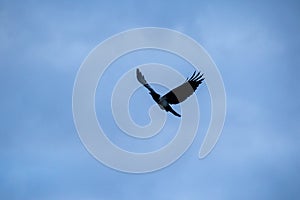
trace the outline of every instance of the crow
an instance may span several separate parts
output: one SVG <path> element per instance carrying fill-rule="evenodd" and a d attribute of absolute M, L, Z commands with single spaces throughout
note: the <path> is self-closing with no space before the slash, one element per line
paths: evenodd
<path fill-rule="evenodd" d="M 149 93 L 157 104 L 158 104 L 161 109 L 171 113 L 178 117 L 182 116 L 175 111 L 174 111 L 170 104 L 178 104 L 182 102 L 192 95 L 199 85 L 203 82 L 204 79 L 203 74 L 199 73 L 201 72 L 196 73 L 196 70 L 191 77 L 186 79 L 186 81 L 182 84 L 161 97 L 158 93 L 155 92 L 147 82 L 145 78 L 139 69 L 136 70 L 137 79 L 140 83 L 150 91 Z"/>

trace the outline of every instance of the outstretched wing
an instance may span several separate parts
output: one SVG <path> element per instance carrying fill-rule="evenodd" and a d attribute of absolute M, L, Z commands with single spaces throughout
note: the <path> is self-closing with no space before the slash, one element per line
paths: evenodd
<path fill-rule="evenodd" d="M 160 95 L 153 90 L 149 84 L 148 84 L 143 75 L 140 71 L 139 69 L 136 70 L 137 80 L 150 91 L 150 94 L 154 100 L 158 100 L 160 97 Z"/>
<path fill-rule="evenodd" d="M 202 82 L 204 79 L 203 74 L 199 73 L 201 72 L 196 73 L 196 70 L 191 77 L 186 80 L 183 84 L 172 90 L 166 94 L 161 98 L 166 99 L 169 104 L 177 104 L 182 102 L 192 95 L 193 93 Z"/>

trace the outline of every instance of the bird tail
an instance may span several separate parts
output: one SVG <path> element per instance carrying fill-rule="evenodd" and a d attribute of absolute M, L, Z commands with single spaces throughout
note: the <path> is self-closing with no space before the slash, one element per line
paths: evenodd
<path fill-rule="evenodd" d="M 171 106 L 167 106 L 166 109 L 166 111 L 168 111 L 172 113 L 174 115 L 178 117 L 181 117 L 181 115 L 177 113 L 177 112 L 173 110 Z"/>

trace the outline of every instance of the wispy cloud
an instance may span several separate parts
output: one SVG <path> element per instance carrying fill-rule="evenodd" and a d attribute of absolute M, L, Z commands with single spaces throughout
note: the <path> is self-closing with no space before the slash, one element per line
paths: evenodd
<path fill-rule="evenodd" d="M 191 2 L 182 3 L 150 1 L 143 2 L 129 1 L 122 3 L 96 2 L 41 2 L 29 1 L 25 4 L 9 1 L 2 1 L 0 8 L 0 45 L 1 121 L 1 165 L 0 198 L 5 199 L 93 199 L 200 199 L 299 199 L 299 150 L 300 143 L 299 132 L 299 102 L 298 66 L 300 62 L 297 53 L 299 49 L 299 3 L 290 1 L 283 3 L 266 1 L 262 2 Z M 97 161 L 85 150 L 78 137 L 72 119 L 71 103 L 73 84 L 79 66 L 90 50 L 101 41 L 118 32 L 138 26 L 160 26 L 180 30 L 194 38 L 207 49 L 219 68 L 224 79 L 228 102 L 227 120 L 219 142 L 211 154 L 203 160 L 198 160 L 197 155 L 203 137 L 202 133 L 207 125 L 202 125 L 199 134 L 190 149 L 173 165 L 159 172 L 142 175 L 135 175 L 120 173 L 105 167 Z M 123 60 L 127 67 L 120 69 L 113 65 L 102 81 L 113 84 L 123 72 L 139 63 L 162 60 L 169 63 L 181 72 L 188 74 L 191 66 L 166 54 L 160 57 L 153 53 L 146 52 Z M 110 115 L 104 115 L 107 119 L 106 128 L 118 131 Z M 209 106 L 209 96 L 207 91 L 197 95 Z M 209 109 L 203 111 L 203 122 L 209 122 Z M 121 143 L 127 140 L 116 133 L 115 138 Z M 108 85 L 104 93 L 108 99 L 111 89 Z M 145 116 L 141 110 L 133 116 Z M 144 55 L 152 55 L 151 59 Z"/>

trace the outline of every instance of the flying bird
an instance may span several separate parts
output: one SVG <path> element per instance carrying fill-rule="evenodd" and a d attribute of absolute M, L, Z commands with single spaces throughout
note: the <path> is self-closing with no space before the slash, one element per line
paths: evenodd
<path fill-rule="evenodd" d="M 195 71 L 190 78 L 187 78 L 185 82 L 179 86 L 170 91 L 162 97 L 152 89 L 152 88 L 147 82 L 145 78 L 139 69 L 136 70 L 137 79 L 140 83 L 150 91 L 149 93 L 162 110 L 165 110 L 166 112 L 170 112 L 176 116 L 181 117 L 182 116 L 175 111 L 174 111 L 170 104 L 178 104 L 184 101 L 185 100 L 194 93 L 198 86 L 202 83 L 204 79 L 203 74 L 200 73 Z"/>

